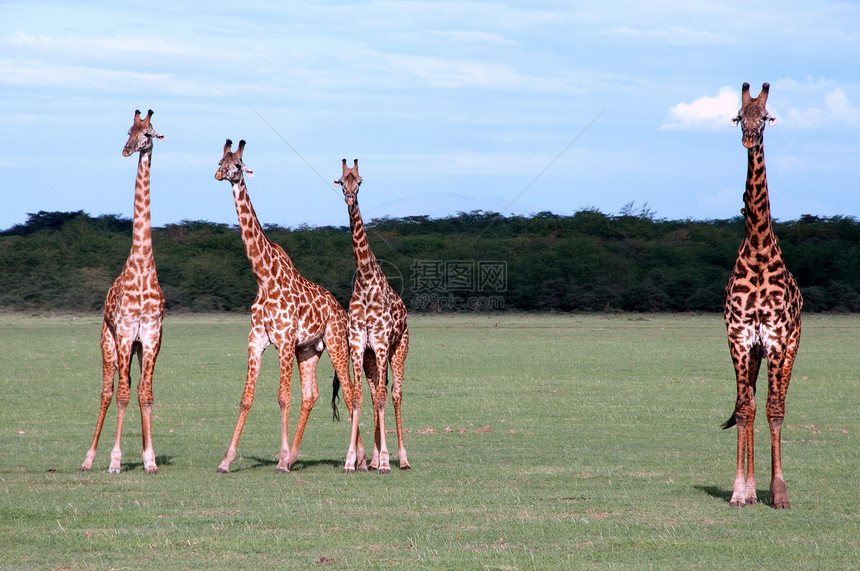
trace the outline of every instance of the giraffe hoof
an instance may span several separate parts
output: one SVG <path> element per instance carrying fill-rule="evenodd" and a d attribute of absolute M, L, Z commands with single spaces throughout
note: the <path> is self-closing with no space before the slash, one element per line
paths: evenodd
<path fill-rule="evenodd" d="M 368 472 L 368 467 L 365 465 L 360 465 L 357 467 L 357 471 L 362 472 Z"/>
<path fill-rule="evenodd" d="M 775 509 L 790 509 L 790 503 L 787 494 L 785 483 L 780 480 L 772 482 L 770 489 L 772 507 Z"/>
<path fill-rule="evenodd" d="M 400 470 L 411 470 L 411 467 L 409 463 L 401 463 L 399 466 Z"/>
<path fill-rule="evenodd" d="M 378 469 L 378 473 L 381 474 L 388 474 L 391 472 L 390 467 L 382 467 Z"/>
<path fill-rule="evenodd" d="M 229 468 L 225 468 L 220 466 L 216 469 L 216 473 L 221 474 L 225 474 L 229 473 Z"/>
<path fill-rule="evenodd" d="M 158 475 L 159 473 L 159 471 L 157 467 L 153 467 L 155 468 L 150 468 L 146 469 L 146 473 L 152 475 Z"/>
<path fill-rule="evenodd" d="M 276 473 L 289 473 L 290 471 L 291 470 L 287 467 L 283 466 L 277 466 L 276 469 Z"/>
<path fill-rule="evenodd" d="M 343 472 L 349 474 L 355 473 L 355 468 L 350 466 L 346 466 L 345 468 L 344 466 Z"/>

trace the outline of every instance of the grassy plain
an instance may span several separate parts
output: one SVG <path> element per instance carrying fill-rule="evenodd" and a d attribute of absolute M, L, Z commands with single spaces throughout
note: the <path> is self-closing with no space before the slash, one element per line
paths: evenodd
<path fill-rule="evenodd" d="M 0 568 L 357 568 L 534 569 L 560 568 L 849 569 L 860 561 L 857 487 L 860 390 L 856 362 L 860 316 L 807 316 L 788 403 L 783 452 L 792 510 L 776 511 L 767 506 L 770 452 L 763 412 L 757 422 L 759 505 L 736 510 L 728 506 L 734 469 L 735 432 L 717 428 L 732 412 L 736 388 L 720 316 L 628 315 L 499 315 L 413 316 L 404 401 L 406 444 L 413 470 L 388 474 L 342 474 L 349 424 L 330 420 L 330 364 L 324 356 L 318 374 L 321 396 L 309 422 L 297 464 L 289 475 L 274 473 L 278 446 L 277 365 L 273 347 L 266 352 L 257 394 L 230 475 L 215 474 L 235 424 L 246 365 L 247 316 L 168 316 L 155 376 L 154 445 L 161 473 L 147 477 L 140 458 L 140 422 L 135 398 L 126 418 L 122 474 L 107 474 L 116 412 L 111 408 L 92 473 L 78 472 L 95 425 L 100 388 L 99 317 L 0 315 Z M 298 382 L 293 383 L 292 429 L 298 416 Z M 364 432 L 370 433 L 369 407 L 364 408 Z M 396 437 L 389 433 L 389 448 L 396 454 Z"/>

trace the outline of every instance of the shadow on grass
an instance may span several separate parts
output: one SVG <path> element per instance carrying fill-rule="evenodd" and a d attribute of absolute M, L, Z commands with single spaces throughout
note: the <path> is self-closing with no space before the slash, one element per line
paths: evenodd
<path fill-rule="evenodd" d="M 706 493 L 716 499 L 722 500 L 729 505 L 733 491 L 734 490 L 722 488 L 715 486 L 693 486 L 697 489 Z M 772 506 L 772 499 L 768 489 L 757 489 L 757 497 L 760 503 L 770 506 Z"/>
<path fill-rule="evenodd" d="M 144 470 L 144 464 L 142 460 L 137 462 L 123 462 L 121 466 L 121 472 L 139 470 Z M 156 465 L 160 468 L 166 466 L 171 466 L 173 463 L 173 456 L 163 455 L 155 457 Z"/>
<path fill-rule="evenodd" d="M 247 466 L 234 468 L 231 466 L 230 472 L 232 473 L 261 468 L 270 467 L 274 468 L 278 463 L 278 458 L 267 458 L 256 456 L 242 456 L 241 458 L 253 461 L 253 464 Z M 343 466 L 343 461 L 331 459 L 319 460 L 297 459 L 291 468 L 291 472 L 317 466 L 323 466 L 327 465 L 332 467 L 339 468 Z"/>

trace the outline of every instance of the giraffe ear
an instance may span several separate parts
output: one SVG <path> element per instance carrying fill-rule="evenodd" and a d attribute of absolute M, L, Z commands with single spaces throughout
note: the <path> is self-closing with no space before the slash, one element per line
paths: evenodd
<path fill-rule="evenodd" d="M 731 125 L 734 127 L 736 127 L 742 120 L 740 116 L 741 115 L 738 115 L 731 120 Z"/>
<path fill-rule="evenodd" d="M 769 123 L 767 124 L 773 125 L 776 123 L 777 119 L 773 116 L 769 114 L 765 115 L 765 120 Z"/>
<path fill-rule="evenodd" d="M 242 164 L 242 171 L 244 175 L 248 177 L 253 177 L 254 175 L 254 171 Z"/>

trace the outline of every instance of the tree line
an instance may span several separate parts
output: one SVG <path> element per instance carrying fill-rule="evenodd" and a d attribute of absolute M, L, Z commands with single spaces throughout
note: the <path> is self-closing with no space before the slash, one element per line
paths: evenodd
<path fill-rule="evenodd" d="M 557 311 L 721 312 L 725 286 L 744 232 L 743 218 L 699 221 L 657 219 L 647 207 L 635 211 L 631 203 L 616 216 L 587 208 L 569 216 L 543 212 L 527 216 L 505 216 L 492 212 L 476 211 L 435 219 L 424 216 L 375 219 L 366 224 L 371 246 L 390 282 L 412 311 L 491 310 Z M 122 268 L 130 249 L 132 220 L 114 215 L 89 216 L 86 212 L 42 212 L 30 214 L 26 222 L 0 232 L 0 309 L 38 311 L 101 311 L 107 290 Z M 159 278 L 169 311 L 248 311 L 257 289 L 236 225 L 187 220 L 153 229 L 153 242 Z M 860 312 L 860 222 L 849 216 L 820 217 L 805 215 L 797 220 L 774 224 L 788 266 L 801 287 L 806 312 Z M 329 289 L 345 307 L 349 301 L 355 269 L 349 227 L 264 227 L 269 238 L 283 247 L 303 276 Z"/>

